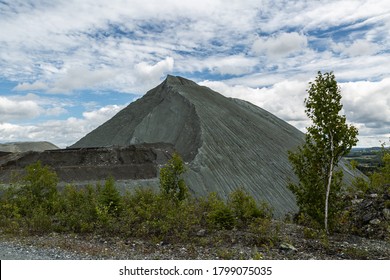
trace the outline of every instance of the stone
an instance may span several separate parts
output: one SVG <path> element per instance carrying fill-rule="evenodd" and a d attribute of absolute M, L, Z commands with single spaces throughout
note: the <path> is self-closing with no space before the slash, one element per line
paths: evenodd
<path fill-rule="evenodd" d="M 284 251 L 289 251 L 296 252 L 297 250 L 294 246 L 286 242 L 284 242 L 280 244 L 279 248 Z"/>
<path fill-rule="evenodd" d="M 206 230 L 204 229 L 200 229 L 197 233 L 196 235 L 199 237 L 204 237 L 206 234 Z"/>
<path fill-rule="evenodd" d="M 384 208 L 383 211 L 383 215 L 386 220 L 390 220 L 390 209 L 386 208 Z"/>
<path fill-rule="evenodd" d="M 362 221 L 365 223 L 367 223 L 371 221 L 375 216 L 376 215 L 370 212 L 365 214 L 362 216 Z"/>
<path fill-rule="evenodd" d="M 364 200 L 361 205 L 362 208 L 369 208 L 373 203 L 373 201 L 371 200 Z"/>
<path fill-rule="evenodd" d="M 353 204 L 358 204 L 362 202 L 364 200 L 362 199 L 354 199 L 350 202 Z"/>
<path fill-rule="evenodd" d="M 369 223 L 373 225 L 379 225 L 381 222 L 381 220 L 376 218 L 377 219 L 370 220 L 370 222 Z"/>

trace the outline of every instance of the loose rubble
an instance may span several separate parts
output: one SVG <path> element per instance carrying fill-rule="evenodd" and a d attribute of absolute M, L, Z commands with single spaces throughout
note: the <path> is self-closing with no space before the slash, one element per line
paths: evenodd
<path fill-rule="evenodd" d="M 196 241 L 179 244 L 174 244 L 163 241 L 156 241 L 131 238 L 107 237 L 96 235 L 52 234 L 40 236 L 11 237 L 0 233 L 0 259 L 45 259 L 49 260 L 62 259 L 88 259 L 92 260 L 107 259 L 124 259 L 151 260 L 162 259 L 167 260 L 178 259 L 198 259 L 202 260 L 213 259 L 274 259 L 278 260 L 293 259 L 301 260 L 318 259 L 365 259 L 386 260 L 390 259 L 390 245 L 389 241 L 364 238 L 351 235 L 336 234 L 329 237 L 307 238 L 304 233 L 304 228 L 295 224 L 276 222 L 280 224 L 281 243 L 277 244 L 270 244 L 262 246 L 253 245 L 253 236 L 248 233 L 240 231 L 199 232 Z"/>
<path fill-rule="evenodd" d="M 348 220 L 349 225 L 348 226 L 351 231 L 356 233 L 359 235 L 371 238 L 385 239 L 390 240 L 390 186 L 386 189 L 382 189 L 386 190 L 381 193 L 367 193 L 369 194 L 360 193 L 355 195 L 350 204 L 346 209 L 346 213 L 349 217 Z"/>

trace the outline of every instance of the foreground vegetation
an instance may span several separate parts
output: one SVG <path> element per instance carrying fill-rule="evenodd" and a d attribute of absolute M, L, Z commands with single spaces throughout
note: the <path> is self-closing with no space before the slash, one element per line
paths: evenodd
<path fill-rule="evenodd" d="M 0 235 L 17 236 L 20 241 L 35 235 L 34 240 L 51 240 L 52 246 L 77 249 L 80 245 L 89 256 L 119 258 L 129 250 L 123 242 L 127 244 L 127 240 L 142 240 L 140 247 L 131 253 L 138 257 L 143 251 L 159 253 L 150 257 L 174 258 L 256 258 L 317 258 L 387 258 L 389 254 L 386 244 L 382 251 L 380 243 L 372 247 L 370 241 L 363 241 L 363 245 L 349 244 L 352 234 L 377 238 L 376 229 L 386 232 L 386 220 L 374 228 L 369 222 L 370 236 L 359 225 L 359 218 L 356 213 L 361 207 L 350 202 L 357 198 L 374 197 L 372 194 L 390 195 L 385 183 L 389 181 L 390 156 L 386 153 L 382 167 L 369 180 L 357 179 L 353 187 L 347 188 L 344 197 L 345 204 L 337 219 L 337 235 L 329 236 L 309 217 L 301 214 L 284 222 L 272 220 L 272 209 L 265 203 L 259 205 L 244 190 L 239 189 L 231 193 L 227 201 L 223 200 L 213 193 L 203 198 L 195 198 L 190 195 L 184 181 L 181 176 L 186 171 L 182 161 L 177 154 L 160 172 L 160 192 L 149 189 L 138 189 L 121 195 L 116 188 L 114 180 L 110 177 L 102 184 L 80 188 L 70 185 L 61 190 L 57 189 L 58 177 L 54 171 L 38 162 L 26 168 L 26 175 L 18 182 L 0 192 Z M 163 253 L 167 250 L 152 244 L 171 244 L 166 247 L 174 253 Z M 100 241 L 92 240 L 105 240 L 116 246 L 103 247 Z M 382 201 L 383 207 L 390 208 L 388 201 Z M 187 253 L 182 255 L 181 248 L 188 248 Z M 76 240 L 68 236 L 79 236 Z"/>
<path fill-rule="evenodd" d="M 147 238 L 154 241 L 175 242 L 184 242 L 201 236 L 206 232 L 212 232 L 220 230 L 241 229 L 258 235 L 257 245 L 269 244 L 277 242 L 278 230 L 271 222 L 272 212 L 267 204 L 257 205 L 253 198 L 240 189 L 231 193 L 227 202 L 219 198 L 217 194 L 213 193 L 204 198 L 189 197 L 184 181 L 179 178 L 184 169 L 181 159 L 176 155 L 161 172 L 161 192 L 156 192 L 150 189 L 137 189 L 122 195 L 118 191 L 112 178 L 107 179 L 102 185 L 90 186 L 81 189 L 68 184 L 61 192 L 57 187 L 58 179 L 56 173 L 47 166 L 42 166 L 39 162 L 27 167 L 25 176 L 22 181 L 4 190 L 1 196 L 0 213 L 0 227 L 3 232 L 28 235 L 56 232 L 61 233 L 80 233 L 84 234 L 93 233 L 110 236 Z"/>

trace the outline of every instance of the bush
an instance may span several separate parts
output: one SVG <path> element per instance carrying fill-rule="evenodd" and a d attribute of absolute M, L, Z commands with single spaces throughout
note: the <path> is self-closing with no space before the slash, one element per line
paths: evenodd
<path fill-rule="evenodd" d="M 257 218 L 253 220 L 249 226 L 249 230 L 253 235 L 254 233 L 254 245 L 259 246 L 273 246 L 278 242 L 280 241 L 280 228 L 278 224 L 274 224 L 272 220 L 267 218 Z"/>
<path fill-rule="evenodd" d="M 229 195 L 228 204 L 240 226 L 244 227 L 250 224 L 253 220 L 257 218 L 270 219 L 272 218 L 272 210 L 268 203 L 262 203 L 259 207 L 253 197 L 251 196 L 242 189 L 238 189 Z"/>
<path fill-rule="evenodd" d="M 102 209 L 106 208 L 108 214 L 113 215 L 118 215 L 121 210 L 122 207 L 121 202 L 121 197 L 119 191 L 116 189 L 115 184 L 113 177 L 111 177 L 106 180 L 104 185 L 102 189 L 99 185 L 97 189 L 99 196 L 99 203 L 101 204 L 98 206 Z"/>
<path fill-rule="evenodd" d="M 21 219 L 20 211 L 17 205 L 11 201 L 4 199 L 4 198 L 0 200 L 0 228 L 4 228 L 6 232 L 11 233 L 15 233 L 20 229 Z"/>
<path fill-rule="evenodd" d="M 210 232 L 217 230 L 229 230 L 235 227 L 253 231 L 258 237 L 257 243 L 263 243 L 272 239 L 275 229 L 271 225 L 271 210 L 267 204 L 257 205 L 254 199 L 241 189 L 232 193 L 227 202 L 218 197 L 216 193 L 212 193 L 207 197 L 196 199 L 184 194 L 180 188 L 170 188 L 175 185 L 169 184 L 159 192 L 144 188 L 121 195 L 116 188 L 113 178 L 109 178 L 103 185 L 80 187 L 68 185 L 61 191 L 57 191 L 57 176 L 48 166 L 42 166 L 39 162 L 26 168 L 27 174 L 24 179 L 17 185 L 9 187 L 0 193 L 0 226 L 4 231 L 13 233 L 24 232 L 35 234 L 40 234 L 52 231 L 71 233 L 98 233 L 103 235 L 148 238 L 157 241 L 177 242 L 201 240 L 197 235 L 200 230 L 206 230 Z M 173 165 L 178 170 L 182 170 L 175 158 Z M 175 182 L 181 181 L 175 174 Z M 273 233 L 265 233 L 269 228 Z"/>
<path fill-rule="evenodd" d="M 20 195 L 25 199 L 23 207 L 30 206 L 25 210 L 31 211 L 36 208 L 43 209 L 42 211 L 54 212 L 57 198 L 58 194 L 57 188 L 58 178 L 56 173 L 48 166 L 42 166 L 39 160 L 37 163 L 27 166 L 26 169 L 27 175 L 23 179 L 24 183 L 20 190 Z"/>
<path fill-rule="evenodd" d="M 206 201 L 204 201 L 204 207 L 207 213 L 207 223 L 210 228 L 215 229 L 231 229 L 235 226 L 236 222 L 232 209 L 222 200 L 218 197 L 216 193 L 210 193 Z"/>
<path fill-rule="evenodd" d="M 51 232 L 53 228 L 52 225 L 52 216 L 48 213 L 44 207 L 39 207 L 39 206 L 34 209 L 34 211 L 28 219 L 25 219 L 28 228 L 28 232 L 34 234 L 42 234 Z"/>
<path fill-rule="evenodd" d="M 60 209 L 56 214 L 55 227 L 57 231 L 72 232 L 81 233 L 94 231 L 97 216 L 96 210 L 97 200 L 97 195 L 95 189 L 91 186 L 78 189 L 74 186 L 68 184 L 60 195 Z"/>
<path fill-rule="evenodd" d="M 186 170 L 183 162 L 178 153 L 174 153 L 172 157 L 164 167 L 160 171 L 160 189 L 162 194 L 168 198 L 177 202 L 181 201 L 188 197 L 188 189 L 185 183 L 183 178 L 181 176 Z"/>
<path fill-rule="evenodd" d="M 150 189 L 138 189 L 133 193 L 127 193 L 124 197 L 124 202 L 125 208 L 123 212 L 121 223 L 125 226 L 128 231 L 127 233 L 133 236 L 142 237 L 148 236 L 157 240 L 173 241 L 186 240 L 192 236 L 195 228 L 199 225 L 201 219 L 197 211 L 197 205 L 194 201 L 189 199 L 178 204 L 164 195 L 156 193 Z"/>

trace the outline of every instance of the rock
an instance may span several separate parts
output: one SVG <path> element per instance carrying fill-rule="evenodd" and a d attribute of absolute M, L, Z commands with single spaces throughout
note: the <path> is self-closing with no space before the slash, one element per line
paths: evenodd
<path fill-rule="evenodd" d="M 365 214 L 362 216 L 362 221 L 365 223 L 367 223 L 371 221 L 375 216 L 375 214 L 370 212 Z"/>
<path fill-rule="evenodd" d="M 350 202 L 353 204 L 358 204 L 362 202 L 364 200 L 362 199 L 354 199 Z"/>
<path fill-rule="evenodd" d="M 373 201 L 371 200 L 366 200 L 362 202 L 360 206 L 363 208 L 369 208 L 373 203 Z"/>
<path fill-rule="evenodd" d="M 294 252 L 298 251 L 294 246 L 288 243 L 284 242 L 280 244 L 279 248 L 284 251 L 290 251 Z"/>
<path fill-rule="evenodd" d="M 386 208 L 384 209 L 383 210 L 383 215 L 386 220 L 390 220 L 390 209 Z"/>
<path fill-rule="evenodd" d="M 204 237 L 206 234 L 206 230 L 205 229 L 201 229 L 195 234 L 199 237 Z"/>
<path fill-rule="evenodd" d="M 378 225 L 382 222 L 380 220 L 376 218 L 376 219 L 371 220 L 369 223 L 373 225 Z"/>

